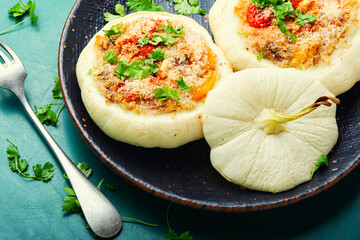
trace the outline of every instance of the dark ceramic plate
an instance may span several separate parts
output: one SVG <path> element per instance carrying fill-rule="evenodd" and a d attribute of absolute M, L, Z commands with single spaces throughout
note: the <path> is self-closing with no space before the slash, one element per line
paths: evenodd
<path fill-rule="evenodd" d="M 184 205 L 212 210 L 234 212 L 247 210 L 266 209 L 293 203 L 314 195 L 326 189 L 341 179 L 359 164 L 360 142 L 360 104 L 359 83 L 347 93 L 340 96 L 342 102 L 338 109 L 337 116 L 340 134 L 338 142 L 329 156 L 330 167 L 318 170 L 312 181 L 301 185 L 289 191 L 277 194 L 265 193 L 244 189 L 227 181 L 214 170 L 209 161 L 209 147 L 204 140 L 193 142 L 179 148 L 170 150 L 156 149 L 146 149 L 115 141 L 106 136 L 94 123 L 89 116 L 82 102 L 75 72 L 76 63 L 80 53 L 94 34 L 104 26 L 103 13 L 109 11 L 114 13 L 114 4 L 126 1 L 78 0 L 69 15 L 62 34 L 59 51 L 59 71 L 62 89 L 66 105 L 73 121 L 84 139 L 105 164 L 137 186 L 155 195 Z M 208 23 L 204 16 L 198 14 L 190 16 L 210 31 Z M 214 1 L 203 0 L 198 2 L 208 12 Z M 174 12 L 173 8 L 167 8 L 167 1 L 154 1 L 165 5 L 167 12 Z"/>

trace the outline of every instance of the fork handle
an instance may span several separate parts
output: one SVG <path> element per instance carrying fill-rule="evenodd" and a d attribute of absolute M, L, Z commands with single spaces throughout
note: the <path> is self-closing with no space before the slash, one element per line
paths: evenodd
<path fill-rule="evenodd" d="M 26 98 L 24 89 L 17 92 L 14 92 L 18 97 L 26 110 L 32 121 L 43 137 L 59 161 L 68 177 L 81 206 L 82 210 L 87 221 L 92 230 L 100 237 L 110 237 L 119 232 L 122 226 L 122 222 L 120 214 L 114 206 L 92 183 L 73 163 L 67 156 L 53 139 L 39 120 L 33 111 Z"/>

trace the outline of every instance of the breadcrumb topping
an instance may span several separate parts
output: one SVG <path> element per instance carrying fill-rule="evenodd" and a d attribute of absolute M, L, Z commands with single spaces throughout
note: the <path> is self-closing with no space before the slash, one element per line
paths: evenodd
<path fill-rule="evenodd" d="M 344 47 L 349 44 L 347 40 L 355 31 L 358 26 L 359 21 L 357 16 L 359 5 L 359 1 L 355 0 L 302 0 L 292 1 L 295 10 L 299 10 L 304 14 L 311 14 L 316 16 L 316 20 L 303 26 L 296 23 L 294 18 L 289 17 L 285 19 L 285 25 L 289 32 L 295 34 L 297 41 L 294 43 L 290 37 L 284 34 L 279 30 L 279 26 L 272 24 L 264 28 L 256 28 L 249 26 L 246 19 L 248 8 L 252 5 L 251 0 L 240 0 L 234 11 L 240 18 L 242 27 L 239 31 L 244 39 L 248 49 L 256 54 L 263 53 L 265 57 L 280 67 L 292 67 L 300 69 L 304 69 L 319 64 L 330 64 L 330 56 L 337 48 Z M 273 22 L 277 21 L 274 17 Z"/>
<path fill-rule="evenodd" d="M 189 110 L 195 107 L 197 103 L 203 101 L 208 91 L 211 90 L 217 78 L 216 67 L 216 56 L 199 33 L 189 28 L 184 27 L 183 31 L 184 37 L 177 37 L 177 42 L 173 44 L 163 45 L 139 44 L 138 40 L 150 35 L 155 32 L 164 34 L 164 30 L 157 29 L 163 25 L 171 24 L 174 28 L 178 28 L 182 26 L 181 22 L 174 20 L 167 21 L 151 17 L 143 17 L 135 21 L 129 22 L 124 25 L 118 25 L 119 28 L 124 29 L 123 33 L 111 37 L 111 41 L 107 36 L 101 35 L 97 35 L 95 41 L 95 48 L 97 59 L 97 63 L 92 71 L 94 77 L 97 82 L 99 91 L 106 97 L 107 101 L 111 101 L 117 103 L 126 110 L 132 110 L 137 113 L 146 114 L 146 113 L 157 114 L 167 112 L 174 112 L 184 110 Z M 114 75 L 114 70 L 117 64 L 112 64 L 104 60 L 103 57 L 106 52 L 115 53 L 119 60 L 126 60 L 129 64 L 133 62 L 142 60 L 152 53 L 154 49 L 161 47 L 165 57 L 162 61 L 156 61 L 159 69 L 156 73 L 141 79 L 135 79 L 127 78 L 123 80 Z M 155 98 L 154 91 L 156 87 L 168 87 L 175 90 L 180 90 L 179 84 L 175 81 L 182 77 L 187 85 L 192 87 L 191 90 L 178 91 L 179 97 L 178 101 L 172 99 L 160 100 Z"/>

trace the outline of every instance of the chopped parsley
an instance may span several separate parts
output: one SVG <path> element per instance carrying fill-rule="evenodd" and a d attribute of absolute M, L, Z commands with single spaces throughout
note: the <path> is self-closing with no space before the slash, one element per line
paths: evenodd
<path fill-rule="evenodd" d="M 28 161 L 25 159 L 20 159 L 18 148 L 15 144 L 8 139 L 6 139 L 11 145 L 6 149 L 7 156 L 9 160 L 9 166 L 13 172 L 18 172 L 21 176 L 26 178 L 30 178 L 41 181 L 46 182 L 52 179 L 54 175 L 54 173 L 53 173 L 55 169 L 53 164 L 49 162 L 46 162 L 43 166 L 39 164 L 35 164 L 32 169 L 33 169 L 34 175 L 31 175 L 28 173 L 26 171 L 28 167 Z"/>
<path fill-rule="evenodd" d="M 141 79 L 156 73 L 159 69 L 157 64 L 152 62 L 151 60 L 149 61 L 144 60 L 140 61 L 135 61 L 130 64 L 125 60 L 121 60 L 117 66 L 115 68 L 115 75 L 122 80 L 124 80 L 128 77 L 132 79 Z"/>
<path fill-rule="evenodd" d="M 154 49 L 152 53 L 148 55 L 149 59 L 152 59 L 156 61 L 162 61 L 165 57 L 165 56 L 161 48 L 159 47 L 155 49 L 155 51 Z"/>
<path fill-rule="evenodd" d="M 192 240 L 193 238 L 194 237 L 190 235 L 189 231 L 186 231 L 182 233 L 179 235 L 170 227 L 169 216 L 169 212 L 172 205 L 173 204 L 169 203 L 166 213 L 166 220 L 168 228 L 168 234 L 164 236 L 164 239 L 173 240 Z"/>
<path fill-rule="evenodd" d="M 104 20 L 107 22 L 120 18 L 125 16 L 125 10 L 124 5 L 120 4 L 116 4 L 115 7 L 115 12 L 119 15 L 114 15 L 108 12 L 105 12 L 104 15 Z"/>
<path fill-rule="evenodd" d="M 154 4 L 152 0 L 127 0 L 126 5 L 131 9 L 129 10 L 138 11 L 148 11 L 159 12 L 163 12 L 165 11 L 163 6 L 161 6 Z"/>
<path fill-rule="evenodd" d="M 188 90 L 188 91 L 192 89 L 192 86 L 190 87 L 186 84 L 182 76 L 180 76 L 179 80 L 174 80 L 179 84 L 180 88 L 181 89 L 175 90 L 167 86 L 161 87 L 156 87 L 154 90 L 154 97 L 159 100 L 162 101 L 169 99 L 172 99 L 178 102 L 179 102 L 179 93 L 182 91 Z"/>
<path fill-rule="evenodd" d="M 198 0 L 174 0 L 174 8 L 179 14 L 183 15 L 187 15 L 199 13 L 204 15 L 208 13 L 203 9 L 198 6 Z"/>
<path fill-rule="evenodd" d="M 273 13 L 277 20 L 274 24 L 279 26 L 281 32 L 291 37 L 293 44 L 297 41 L 295 34 L 289 32 L 287 29 L 283 20 L 288 16 L 296 19 L 295 23 L 299 24 L 299 25 L 303 26 L 307 23 L 308 23 L 312 22 L 316 20 L 316 16 L 314 15 L 306 15 L 301 13 L 300 10 L 295 11 L 291 2 L 286 0 L 287 1 L 281 0 L 252 0 L 252 4 L 257 6 L 261 8 L 269 7 L 270 9 Z"/>
<path fill-rule="evenodd" d="M 165 87 L 156 87 L 154 90 L 154 97 L 159 100 L 162 101 L 169 99 L 172 99 L 178 102 L 179 102 L 179 93 L 178 91 L 171 88 L 167 86 L 163 86 Z"/>
<path fill-rule="evenodd" d="M 260 61 L 263 59 L 264 55 L 263 50 L 261 49 L 257 56 L 257 60 Z"/>
<path fill-rule="evenodd" d="M 111 52 L 106 52 L 103 56 L 103 60 L 107 61 L 108 63 L 115 64 L 119 62 L 119 60 L 116 54 Z"/>
<path fill-rule="evenodd" d="M 112 182 L 107 182 L 107 187 L 110 191 L 114 191 L 118 190 L 118 186 L 114 185 L 116 184 Z"/>
<path fill-rule="evenodd" d="M 148 55 L 149 59 L 143 58 L 145 59 L 141 60 L 135 61 L 129 64 L 126 60 L 122 60 L 117 63 L 119 64 L 115 67 L 114 71 L 114 74 L 123 81 L 128 77 L 132 79 L 141 79 L 154 74 L 160 69 L 156 63 L 157 61 L 161 61 L 163 60 L 165 56 L 162 51 L 161 48 L 155 48 L 152 53 Z M 105 60 L 105 56 L 104 54 L 104 58 Z"/>
<path fill-rule="evenodd" d="M 317 169 L 324 165 L 326 165 L 328 167 L 329 165 L 327 156 L 323 155 L 321 155 L 318 161 L 314 166 L 314 168 L 311 174 L 310 179 L 311 180 L 313 176 L 313 175 Z"/>
<path fill-rule="evenodd" d="M 177 37 L 184 37 L 183 26 L 181 26 L 178 28 L 174 28 L 172 24 L 168 21 L 168 25 L 162 25 L 159 27 L 157 29 L 150 37 L 146 36 L 138 40 L 138 43 L 142 45 L 150 44 L 151 45 L 169 45 L 173 44 L 177 42 Z M 160 31 L 165 31 L 165 33 L 159 32 Z"/>
<path fill-rule="evenodd" d="M 113 25 L 109 30 L 102 30 L 105 32 L 105 36 L 108 37 L 109 40 L 111 41 L 115 40 L 111 37 L 114 36 L 121 34 L 125 32 L 123 28 L 117 25 Z"/>
<path fill-rule="evenodd" d="M 188 90 L 188 91 L 192 89 L 192 87 L 188 86 L 184 80 L 182 76 L 180 76 L 179 80 L 175 80 L 179 85 L 180 86 L 180 90 L 178 91 L 181 91 Z"/>
<path fill-rule="evenodd" d="M 89 69 L 87 73 L 86 74 L 87 76 L 91 76 L 92 74 L 92 69 Z"/>
<path fill-rule="evenodd" d="M 29 1 L 25 4 L 22 0 L 20 0 L 20 3 L 15 4 L 13 7 L 8 10 L 8 13 L 11 14 L 12 17 L 16 18 L 21 17 L 29 13 L 29 16 L 16 24 L 13 26 L 5 30 L 0 32 L 0 35 L 5 33 L 19 25 L 30 19 L 31 19 L 32 24 L 36 26 L 38 21 L 38 16 L 34 14 L 35 10 L 35 2 Z"/>
<path fill-rule="evenodd" d="M 38 118 L 42 124 L 51 125 L 56 126 L 59 116 L 65 105 L 64 103 L 62 104 L 57 113 L 55 113 L 52 109 L 59 101 L 63 99 L 61 92 L 59 80 L 56 76 L 54 79 L 55 86 L 52 90 L 53 98 L 56 99 L 52 102 L 48 104 L 46 104 L 41 107 L 39 107 L 35 106 L 35 113 Z"/>

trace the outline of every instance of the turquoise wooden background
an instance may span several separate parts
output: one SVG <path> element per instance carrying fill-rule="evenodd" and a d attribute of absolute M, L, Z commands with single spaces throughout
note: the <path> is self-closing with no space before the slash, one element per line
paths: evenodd
<path fill-rule="evenodd" d="M 65 194 L 62 188 L 68 185 L 61 168 L 43 140 L 32 125 L 17 99 L 8 90 L 0 89 L 0 239 L 93 239 L 91 232 L 85 228 L 85 220 L 78 214 L 69 215 L 61 211 L 62 200 Z M 195 239 L 209 240 L 218 239 L 360 239 L 360 169 L 356 169 L 351 174 L 326 192 L 312 198 L 290 206 L 266 211 L 234 214 L 216 213 L 173 205 L 170 214 L 170 221 L 173 229 L 177 232 L 188 230 Z M 120 189 L 112 193 L 103 185 L 104 192 L 124 216 L 135 218 L 162 225 L 156 228 L 125 222 L 121 233 L 115 239 L 162 239 L 167 232 L 165 214 L 168 203 L 144 192 L 115 174 L 98 159 L 78 133 L 65 109 L 62 113 L 57 127 L 47 127 L 50 133 L 72 160 L 77 162 L 86 161 L 95 170 L 91 180 L 96 184 L 103 178 L 107 181 L 115 182 Z M 39 17 L 38 27 L 33 27 L 29 21 L 6 34 L 0 35 L 0 39 L 9 45 L 18 54 L 28 72 L 25 87 L 30 104 L 40 106 L 52 101 L 51 90 L 53 86 L 53 77 L 57 76 L 57 58 L 60 35 L 67 16 L 75 1 L 71 0 L 56 1 L 52 0 L 36 0 L 36 13 Z M 18 145 L 21 157 L 30 161 L 30 165 L 50 161 L 56 166 L 55 177 L 48 183 L 33 181 L 22 178 L 10 170 L 5 151 L 8 145 L 6 137 Z M 18 1 L 12 0 L 0 0 L 0 31 L 16 23 L 6 12 Z"/>

